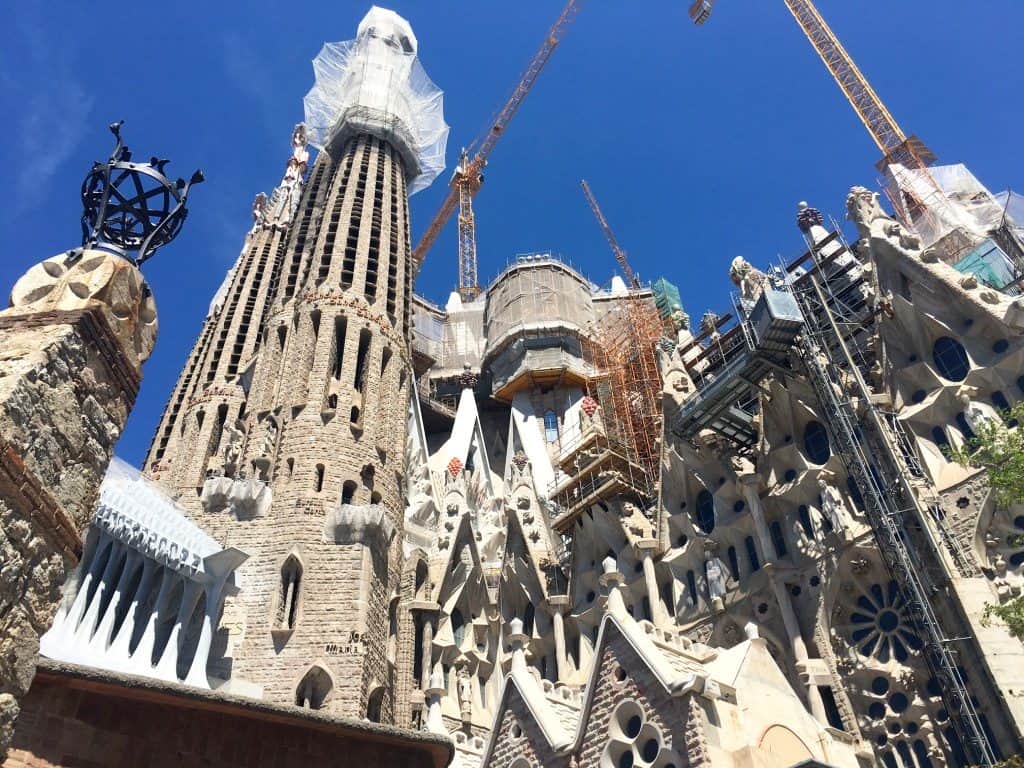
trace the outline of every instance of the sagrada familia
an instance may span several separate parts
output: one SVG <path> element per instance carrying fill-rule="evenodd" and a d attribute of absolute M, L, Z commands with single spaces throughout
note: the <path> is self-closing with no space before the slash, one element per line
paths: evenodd
<path fill-rule="evenodd" d="M 854 186 L 845 203 L 856 241 L 807 203 L 797 208 L 790 263 L 731 262 L 735 307 L 692 325 L 668 279 L 646 286 L 616 278 L 604 288 L 550 254 L 519 256 L 476 296 L 454 293 L 443 308 L 415 295 L 408 200 L 443 171 L 446 135 L 441 93 L 420 66 L 412 27 L 393 12 L 372 8 L 351 42 L 325 45 L 279 187 L 257 199 L 241 253 L 215 295 L 140 470 L 111 457 L 157 334 L 154 295 L 132 263 L 94 243 L 31 268 L 0 315 L 0 751 L 5 766 L 242 766 L 345 765 L 513 768 L 987 766 L 1020 752 L 1024 722 L 1024 645 L 990 610 L 1017 599 L 1024 583 L 1024 511 L 998 502 L 984 472 L 949 458 L 979 432 L 1017 429 L 1002 413 L 1024 397 L 1023 202 L 1013 194 L 993 195 L 963 166 L 888 167 L 889 214 L 873 192 Z"/>

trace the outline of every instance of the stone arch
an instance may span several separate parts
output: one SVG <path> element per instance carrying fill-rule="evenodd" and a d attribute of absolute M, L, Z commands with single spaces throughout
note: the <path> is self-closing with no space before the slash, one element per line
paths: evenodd
<path fill-rule="evenodd" d="M 794 765 L 806 760 L 813 759 L 814 755 L 804 742 L 789 727 L 779 724 L 773 724 L 766 729 L 759 740 L 759 749 L 764 751 L 778 758 L 780 764 L 789 765 Z"/>
<path fill-rule="evenodd" d="M 296 627 L 301 616 L 303 592 L 303 580 L 305 569 L 302 557 L 297 548 L 293 548 L 283 560 L 278 571 L 279 575 L 279 583 L 274 612 L 273 629 L 289 631 Z"/>
<path fill-rule="evenodd" d="M 329 702 L 335 688 L 335 678 L 326 665 L 317 662 L 311 665 L 302 676 L 295 687 L 295 705 L 306 709 L 323 709 Z"/>

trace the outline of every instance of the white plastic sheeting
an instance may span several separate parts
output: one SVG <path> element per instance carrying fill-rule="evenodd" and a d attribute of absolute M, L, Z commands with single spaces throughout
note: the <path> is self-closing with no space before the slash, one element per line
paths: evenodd
<path fill-rule="evenodd" d="M 934 244 L 953 231 L 959 231 L 970 241 L 979 241 L 1003 223 L 1004 208 L 964 164 L 934 166 L 924 171 L 907 168 L 894 163 L 888 170 L 900 193 L 900 198 L 909 203 L 918 202 L 911 207 L 915 231 L 921 236 L 924 246 Z"/>
<path fill-rule="evenodd" d="M 361 22 L 355 40 L 325 44 L 314 60 L 315 84 L 304 99 L 305 121 L 310 143 L 321 150 L 353 133 L 366 132 L 386 138 L 403 154 L 407 167 L 410 194 L 426 188 L 444 170 L 446 145 L 449 129 L 443 117 L 443 92 L 433 83 L 417 59 L 417 41 L 408 22 L 392 11 L 373 6 Z"/>

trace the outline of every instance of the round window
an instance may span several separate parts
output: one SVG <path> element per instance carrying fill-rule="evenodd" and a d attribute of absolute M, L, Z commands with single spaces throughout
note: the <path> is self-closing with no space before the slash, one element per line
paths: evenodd
<path fill-rule="evenodd" d="M 705 533 L 711 533 L 715 526 L 715 521 L 714 500 L 712 494 L 706 490 L 702 490 L 698 495 L 696 501 L 696 523 L 701 530 Z"/>

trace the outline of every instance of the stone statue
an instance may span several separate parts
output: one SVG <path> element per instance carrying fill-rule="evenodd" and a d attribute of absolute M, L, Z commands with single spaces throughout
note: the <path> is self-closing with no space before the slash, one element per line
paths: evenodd
<path fill-rule="evenodd" d="M 741 256 L 736 256 L 730 265 L 729 276 L 733 283 L 740 288 L 741 296 L 745 306 L 752 306 L 760 296 L 763 291 L 769 284 L 769 278 L 765 273 L 757 269 Z"/>
<path fill-rule="evenodd" d="M 264 420 L 264 430 L 262 444 L 261 442 L 259 456 L 262 458 L 268 458 L 272 456 L 275 448 L 278 431 L 277 425 L 274 419 L 268 416 Z"/>
<path fill-rule="evenodd" d="M 253 226 L 253 230 L 259 229 L 266 223 L 268 211 L 268 199 L 265 193 L 261 192 L 256 195 L 252 206 Z"/>
<path fill-rule="evenodd" d="M 458 696 L 461 714 L 463 721 L 467 721 L 471 718 L 472 712 L 472 683 L 470 675 L 467 668 L 464 666 L 458 670 Z"/>
<path fill-rule="evenodd" d="M 242 444 L 245 435 L 241 420 L 237 420 L 234 424 L 226 425 L 225 430 L 223 455 L 224 473 L 229 473 L 236 467 L 241 455 Z"/>
<path fill-rule="evenodd" d="M 724 598 L 727 592 L 727 573 L 723 563 L 717 555 L 718 549 L 718 543 L 711 539 L 707 539 L 704 543 L 705 569 L 709 593 L 713 606 L 717 611 L 724 610 Z"/>
<path fill-rule="evenodd" d="M 847 518 L 847 512 L 840 492 L 823 477 L 819 477 L 818 484 L 821 495 L 821 511 L 831 524 L 835 532 L 841 535 L 848 529 Z"/>
<path fill-rule="evenodd" d="M 993 407 L 985 403 L 971 399 L 969 393 L 965 393 L 960 396 L 960 400 L 964 407 L 964 417 L 969 427 L 977 436 L 987 432 L 991 432 L 994 428 L 999 429 L 1005 426 L 1000 416 Z"/>

